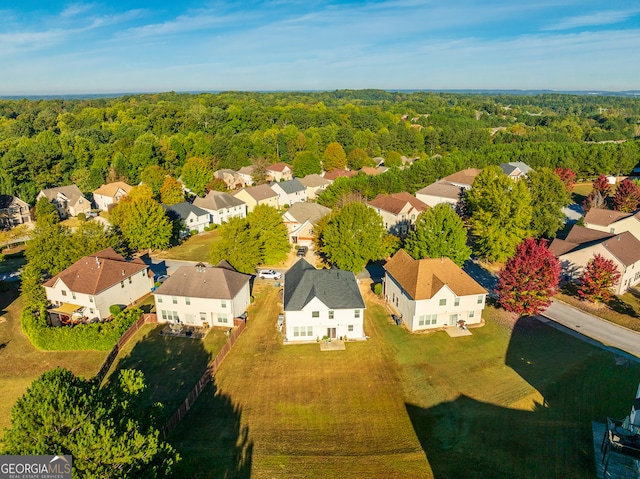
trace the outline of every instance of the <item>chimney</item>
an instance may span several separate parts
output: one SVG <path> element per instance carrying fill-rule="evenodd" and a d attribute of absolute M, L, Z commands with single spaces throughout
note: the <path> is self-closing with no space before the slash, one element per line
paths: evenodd
<path fill-rule="evenodd" d="M 95 257 L 96 263 L 98 268 L 100 268 L 100 263 L 98 257 Z"/>
<path fill-rule="evenodd" d="M 125 272 L 126 271 L 122 270 L 122 276 L 125 276 Z"/>

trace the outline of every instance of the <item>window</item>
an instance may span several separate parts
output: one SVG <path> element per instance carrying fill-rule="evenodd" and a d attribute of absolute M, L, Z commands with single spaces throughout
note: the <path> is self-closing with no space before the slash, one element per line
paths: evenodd
<path fill-rule="evenodd" d="M 436 314 L 432 314 L 431 317 L 431 323 L 432 325 L 437 323 L 437 316 Z"/>
<path fill-rule="evenodd" d="M 128 280 L 129 284 L 132 284 L 132 277 L 129 277 Z"/>
<path fill-rule="evenodd" d="M 319 316 L 319 311 L 312 311 L 312 318 L 319 318 L 320 314 Z"/>
<path fill-rule="evenodd" d="M 221 323 L 228 323 L 228 321 L 227 314 L 218 313 L 218 322 Z"/>
<path fill-rule="evenodd" d="M 94 314 L 94 309 L 92 308 L 90 308 L 90 314 Z"/>
<path fill-rule="evenodd" d="M 329 318 L 330 319 L 334 319 L 334 312 L 333 310 L 329 310 L 328 314 Z"/>
<path fill-rule="evenodd" d="M 75 301 L 76 298 L 76 296 L 75 292 L 72 292 L 72 297 Z"/>
<path fill-rule="evenodd" d="M 93 296 L 89 296 L 89 300 L 92 304 L 94 301 L 94 300 Z"/>
<path fill-rule="evenodd" d="M 354 330 L 354 326 L 352 325 L 348 325 L 348 332 L 353 332 Z"/>
<path fill-rule="evenodd" d="M 610 233 L 614 233 L 615 232 L 615 228 L 611 227 L 613 228 L 610 228 Z"/>
<path fill-rule="evenodd" d="M 293 329 L 293 333 L 294 337 L 299 337 L 300 335 L 299 327 L 294 327 Z"/>
<path fill-rule="evenodd" d="M 420 315 L 419 318 L 418 325 L 421 326 L 426 326 L 432 324 L 436 324 L 437 320 L 437 314 L 433 314 L 429 315 Z"/>
<path fill-rule="evenodd" d="M 360 317 L 360 311 L 361 310 L 358 309 L 354 310 L 354 317 L 355 319 L 359 319 Z"/>
<path fill-rule="evenodd" d="M 311 326 L 307 326 L 307 336 L 309 337 L 313 336 L 313 327 Z"/>
<path fill-rule="evenodd" d="M 479 295 L 477 299 L 477 304 L 482 304 L 484 296 L 485 295 Z"/>
<path fill-rule="evenodd" d="M 470 319 L 475 317 L 475 311 L 469 311 L 468 315 L 468 319 L 469 317 Z"/>
<path fill-rule="evenodd" d="M 204 312 L 200 312 L 200 320 L 201 322 L 205 322 L 207 318 L 206 317 L 206 313 Z"/>
<path fill-rule="evenodd" d="M 226 308 L 227 307 L 226 302 L 226 300 L 221 300 L 221 306 L 222 308 Z"/>
<path fill-rule="evenodd" d="M 124 281 L 121 281 L 121 288 L 124 288 Z"/>
<path fill-rule="evenodd" d="M 186 305 L 190 305 L 191 303 L 190 299 L 189 297 L 185 297 L 185 303 Z"/>
<path fill-rule="evenodd" d="M 421 315 L 419 316 L 419 320 L 418 322 L 419 326 L 424 326 L 425 324 L 426 319 L 426 315 Z"/>
<path fill-rule="evenodd" d="M 163 310 L 161 311 L 162 319 L 165 321 L 172 321 L 179 322 L 179 320 L 178 313 L 175 311 Z"/>
<path fill-rule="evenodd" d="M 157 301 L 158 303 L 162 303 L 163 301 L 163 300 L 162 296 L 157 296 Z"/>
<path fill-rule="evenodd" d="M 173 304 L 177 304 L 177 298 L 176 296 L 172 296 L 172 302 Z"/>
<path fill-rule="evenodd" d="M 444 298 L 439 300 L 439 306 L 446 306 L 446 300 L 447 302 L 446 298 Z"/>
<path fill-rule="evenodd" d="M 62 297 L 63 296 L 67 296 L 67 294 L 66 290 L 61 290 Z"/>
<path fill-rule="evenodd" d="M 460 298 L 458 297 L 457 296 L 454 300 L 454 306 L 459 306 L 460 304 Z"/>

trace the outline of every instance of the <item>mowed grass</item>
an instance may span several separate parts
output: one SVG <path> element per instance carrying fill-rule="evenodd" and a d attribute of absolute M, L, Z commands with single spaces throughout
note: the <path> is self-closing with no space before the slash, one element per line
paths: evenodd
<path fill-rule="evenodd" d="M 10 427 L 10 415 L 12 406 L 18 398 L 22 396 L 32 382 L 44 372 L 59 366 L 69 369 L 77 375 L 88 378 L 96 374 L 105 358 L 107 353 L 102 351 L 68 351 L 60 352 L 42 351 L 35 348 L 21 330 L 20 317 L 24 301 L 18 296 L 19 283 L 8 283 L 8 290 L 0 293 L 0 437 L 5 427 Z"/>
<path fill-rule="evenodd" d="M 532 319 L 519 319 L 512 329 L 492 319 L 499 311 L 486 309 L 486 326 L 472 329 L 472 336 L 452 339 L 444 332 L 412 334 L 392 324 L 385 306 L 367 293 L 366 328 L 371 340 L 360 343 L 348 343 L 346 351 L 321 352 L 317 344 L 281 346 L 275 324 L 280 307 L 278 293 L 268 287 L 257 293 L 256 309 L 245 331 L 216 376 L 216 384 L 208 388 L 170 440 L 183 453 L 182 473 L 191 477 L 325 477 L 546 478 L 591 478 L 595 476 L 590 421 L 604 421 L 607 416 L 622 418 L 629 413 L 640 376 L 640 366 L 609 354 Z"/>
<path fill-rule="evenodd" d="M 209 262 L 211 247 L 212 243 L 219 240 L 217 230 L 208 231 L 192 236 L 178 246 L 157 253 L 155 256 L 162 259 L 167 259 Z"/>

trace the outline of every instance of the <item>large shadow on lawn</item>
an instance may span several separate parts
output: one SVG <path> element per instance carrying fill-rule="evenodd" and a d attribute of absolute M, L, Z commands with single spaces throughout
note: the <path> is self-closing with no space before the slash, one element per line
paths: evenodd
<path fill-rule="evenodd" d="M 623 417 L 629 413 L 640 376 L 640 367 L 637 363 L 614 355 L 558 331 L 532 318 L 521 318 L 515 325 L 504 362 L 543 395 L 544 400 L 534 404 L 531 410 L 511 409 L 462 396 L 453 401 L 425 409 L 408 403 L 406 408 L 436 478 L 445 479 L 457 477 L 472 478 L 595 478 L 595 470 L 591 421 L 604 421 L 607 416 Z"/>

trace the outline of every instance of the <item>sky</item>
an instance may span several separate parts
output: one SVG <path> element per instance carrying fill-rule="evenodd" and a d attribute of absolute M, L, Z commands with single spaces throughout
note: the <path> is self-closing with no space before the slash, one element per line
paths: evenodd
<path fill-rule="evenodd" d="M 640 0 L 538 0 L 520 1 L 430 0 L 328 1 L 321 0 L 223 1 L 118 0 L 87 2 L 67 2 L 56 0 L 1 0 L 0 5 L 0 95 L 27 95 L 235 90 L 240 91 L 359 89 L 369 88 L 395 90 L 528 89 L 607 91 L 640 90 Z"/>

